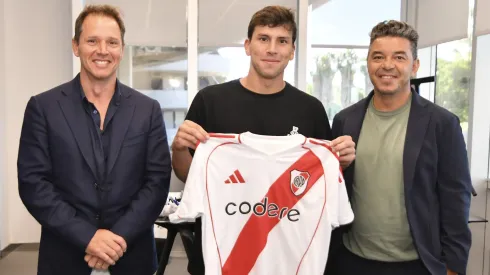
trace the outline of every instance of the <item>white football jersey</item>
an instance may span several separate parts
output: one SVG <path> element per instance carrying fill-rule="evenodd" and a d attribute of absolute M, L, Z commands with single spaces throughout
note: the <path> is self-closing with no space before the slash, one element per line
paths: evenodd
<path fill-rule="evenodd" d="M 337 155 L 331 152 L 328 141 L 307 138 L 299 134 L 288 136 L 268 136 L 256 135 L 248 132 L 240 134 L 213 134 L 209 140 L 198 145 L 193 158 L 181 202 L 176 212 L 169 217 L 171 222 L 194 221 L 196 217 L 202 216 L 203 252 L 206 274 L 244 275 L 249 274 L 272 275 L 302 274 L 309 275 L 323 274 L 327 259 L 332 229 L 340 225 L 352 222 L 354 216 L 347 195 Z"/>

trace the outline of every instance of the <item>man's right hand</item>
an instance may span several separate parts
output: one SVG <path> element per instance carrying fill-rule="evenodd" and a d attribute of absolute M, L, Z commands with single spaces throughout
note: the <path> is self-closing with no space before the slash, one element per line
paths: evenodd
<path fill-rule="evenodd" d="M 127 249 L 127 245 L 124 239 L 108 230 L 103 229 L 99 229 L 92 238 L 85 251 L 87 254 L 95 256 L 112 265 L 120 258 Z"/>
<path fill-rule="evenodd" d="M 109 265 L 110 264 L 106 262 L 99 258 L 98 257 L 87 254 L 86 255 L 84 258 L 84 260 L 88 263 L 89 267 L 93 269 L 104 270 L 108 270 Z"/>
<path fill-rule="evenodd" d="M 180 126 L 172 144 L 172 150 L 177 151 L 182 151 L 188 148 L 196 149 L 197 141 L 204 142 L 209 139 L 209 135 L 202 127 L 195 123 L 189 120 L 185 120 Z"/>

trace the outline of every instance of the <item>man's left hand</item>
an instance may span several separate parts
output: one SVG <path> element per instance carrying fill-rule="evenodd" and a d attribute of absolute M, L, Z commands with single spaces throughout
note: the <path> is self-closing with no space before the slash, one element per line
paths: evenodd
<path fill-rule="evenodd" d="M 334 152 L 338 152 L 340 157 L 340 164 L 344 169 L 346 168 L 354 161 L 355 157 L 355 144 L 353 141 L 351 136 L 340 136 L 332 141 L 331 145 Z"/>
<path fill-rule="evenodd" d="M 457 273 L 452 271 L 448 269 L 447 270 L 447 275 L 459 275 Z"/>
<path fill-rule="evenodd" d="M 84 258 L 87 263 L 88 263 L 89 267 L 100 270 L 107 270 L 110 264 L 101 259 L 96 256 L 93 256 L 89 254 L 86 254 L 86 256 Z"/>

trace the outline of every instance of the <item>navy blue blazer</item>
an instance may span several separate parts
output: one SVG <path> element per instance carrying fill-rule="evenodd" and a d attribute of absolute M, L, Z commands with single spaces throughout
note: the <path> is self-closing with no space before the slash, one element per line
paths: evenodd
<path fill-rule="evenodd" d="M 431 274 L 446 274 L 446 267 L 460 274 L 465 274 L 471 243 L 471 233 L 468 225 L 471 194 L 471 182 L 466 147 L 458 117 L 441 107 L 423 98 L 413 91 L 413 96 L 407 128 L 403 159 L 405 201 L 409 225 L 419 257 Z M 334 119 L 332 129 L 334 137 L 349 134 L 357 145 L 365 113 L 373 95 L 372 91 L 366 98 L 338 113 Z M 351 197 L 354 183 L 355 160 L 344 172 L 345 181 L 349 197 Z M 348 226 L 342 230 L 349 230 Z"/>
<path fill-rule="evenodd" d="M 164 205 L 168 194 L 171 169 L 170 154 L 161 109 L 158 102 L 118 82 L 118 86 L 122 95 L 120 104 L 112 120 L 112 130 L 107 167 L 107 175 L 105 183 L 96 183 L 96 174 L 90 135 L 79 89 L 78 76 L 71 81 L 30 98 L 26 107 L 20 140 L 18 160 L 18 184 L 20 196 L 27 209 L 42 226 L 38 267 L 38 275 L 89 275 L 91 271 L 84 259 L 86 248 L 97 229 L 107 229 L 124 238 L 128 246 L 127 251 L 110 270 L 112 275 L 153 274 L 157 267 L 153 225 Z"/>

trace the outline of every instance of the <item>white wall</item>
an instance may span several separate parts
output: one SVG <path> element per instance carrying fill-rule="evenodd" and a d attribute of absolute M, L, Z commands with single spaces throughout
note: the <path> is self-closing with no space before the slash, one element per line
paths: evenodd
<path fill-rule="evenodd" d="M 5 74 L 5 68 L 3 60 L 5 60 L 4 34 L 5 30 L 4 13 L 4 0 L 0 0 L 0 251 L 4 249 L 7 242 L 5 233 L 7 229 L 6 226 L 6 217 L 5 213 L 6 209 L 6 201 L 4 195 L 5 194 L 4 189 L 6 185 L 5 164 L 6 166 L 5 141 Z"/>
<path fill-rule="evenodd" d="M 6 179 L 4 190 L 8 207 L 5 209 L 8 219 L 4 236 L 6 243 L 2 242 L 2 246 L 14 243 L 21 243 L 38 242 L 40 235 L 40 226 L 25 209 L 18 195 L 17 180 L 17 158 L 20 134 L 25 107 L 29 97 L 72 79 L 71 26 L 71 2 L 64 0 L 36 1 L 22 0 L 1 0 L 4 4 L 4 22 L 5 26 L 3 36 L 0 31 L 0 45 L 4 45 L 5 56 L 0 56 L 0 68 L 5 65 L 5 70 L 0 69 L 0 79 L 2 79 L 4 98 L 0 102 L 5 102 L 1 109 L 5 111 L 6 130 L 4 144 L 6 155 L 6 172 Z"/>
<path fill-rule="evenodd" d="M 490 34 L 490 0 L 476 0 L 476 35 L 479 35 Z"/>
<path fill-rule="evenodd" d="M 474 92 L 472 120 L 473 126 L 472 134 L 471 163 L 471 172 L 473 183 L 479 195 L 473 200 L 471 213 L 477 215 L 490 219 L 489 211 L 490 207 L 488 195 L 489 160 L 490 122 L 490 110 L 487 105 L 490 101 L 490 94 L 489 90 L 490 84 L 490 79 L 488 76 L 488 65 L 490 62 L 490 34 L 481 37 L 477 37 Z M 480 267 L 484 262 L 484 268 L 483 272 L 477 274 L 489 274 L 490 245 L 490 241 L 488 237 L 490 233 L 490 227 L 478 226 L 473 226 L 474 238 L 471 257 L 471 261 L 477 263 Z"/>

